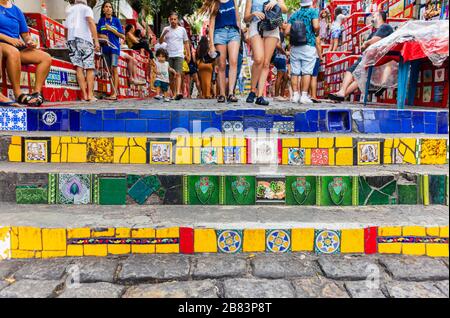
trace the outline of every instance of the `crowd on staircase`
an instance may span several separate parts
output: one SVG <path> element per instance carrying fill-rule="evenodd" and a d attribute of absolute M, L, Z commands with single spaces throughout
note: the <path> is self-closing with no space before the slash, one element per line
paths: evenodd
<path fill-rule="evenodd" d="M 207 19 L 201 34 L 195 34 L 183 27 L 185 20 L 173 11 L 168 18 L 169 25 L 163 29 L 158 40 L 144 37 L 134 24 L 123 25 L 115 13 L 111 1 L 103 1 L 100 20 L 95 24 L 93 11 L 87 4 L 87 0 L 74 0 L 65 20 L 67 47 L 79 90 L 77 98 L 90 102 L 96 101 L 96 92 L 100 91 L 99 70 L 106 69 L 108 83 L 104 98 L 113 100 L 131 95 L 123 92 L 123 87 L 135 87 L 139 97 L 153 97 L 167 102 L 184 98 L 216 98 L 218 103 L 237 103 L 239 95 L 246 97 L 246 102 L 265 106 L 269 105 L 269 98 L 279 101 L 307 104 L 320 103 L 321 98 L 328 98 L 338 103 L 348 98 L 354 100 L 359 88 L 353 74 L 361 59 L 361 55 L 369 46 L 394 33 L 393 23 L 405 21 L 413 16 L 404 0 L 401 13 L 390 10 L 388 0 L 334 0 L 330 1 L 300 0 L 298 8 L 289 14 L 284 0 L 246 0 L 243 16 L 236 0 L 205 0 L 200 11 Z M 0 0 L 0 54 L 12 89 L 6 96 L 0 93 L 0 103 L 4 106 L 41 106 L 44 102 L 43 89 L 52 67 L 52 56 L 38 48 L 30 33 L 24 13 L 9 0 Z M 436 1 L 426 0 L 426 4 L 420 14 L 423 19 L 445 18 L 448 13 L 448 2 L 446 9 L 435 7 Z M 21 86 L 21 65 L 35 65 L 35 76 L 29 93 L 24 92 Z M 338 65 L 339 73 L 333 80 L 324 76 L 327 67 L 336 61 L 333 52 L 349 60 L 344 64 Z M 379 98 L 386 95 L 384 87 L 374 93 Z M 143 92 L 141 87 L 147 87 L 148 91 Z M 385 77 L 394 75 L 386 72 Z M 395 21 L 399 16 L 401 21 Z"/>

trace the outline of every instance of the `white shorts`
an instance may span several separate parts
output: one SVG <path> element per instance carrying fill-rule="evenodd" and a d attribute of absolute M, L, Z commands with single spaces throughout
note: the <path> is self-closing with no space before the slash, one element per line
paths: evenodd
<path fill-rule="evenodd" d="M 292 46 L 290 52 L 291 75 L 295 76 L 308 75 L 312 75 L 316 61 L 317 57 L 317 52 L 316 47 L 311 46 L 307 45 L 300 46 Z"/>
<path fill-rule="evenodd" d="M 279 28 L 276 28 L 276 29 L 269 31 L 264 31 L 263 34 L 263 38 L 272 37 L 279 39 L 280 39 L 280 32 Z M 259 35 L 258 29 L 257 24 L 258 26 L 258 22 L 256 21 L 252 21 L 249 28 L 249 38 L 251 38 L 256 35 Z"/>

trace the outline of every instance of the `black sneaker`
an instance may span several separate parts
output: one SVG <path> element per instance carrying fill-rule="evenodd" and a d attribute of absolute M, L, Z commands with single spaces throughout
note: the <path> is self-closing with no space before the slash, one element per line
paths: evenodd
<path fill-rule="evenodd" d="M 176 101 L 183 99 L 183 95 L 182 94 L 178 94 L 175 98 L 175 100 L 178 100 Z"/>
<path fill-rule="evenodd" d="M 246 100 L 247 103 L 253 103 L 255 102 L 256 94 L 254 92 L 250 92 Z"/>
<path fill-rule="evenodd" d="M 259 96 L 256 100 L 256 104 L 258 105 L 267 106 L 269 105 L 269 101 L 267 100 L 262 96 L 260 98 Z"/>

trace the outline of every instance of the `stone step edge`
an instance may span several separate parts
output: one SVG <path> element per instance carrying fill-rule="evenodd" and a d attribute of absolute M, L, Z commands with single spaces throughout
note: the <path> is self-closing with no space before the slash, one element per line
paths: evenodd
<path fill-rule="evenodd" d="M 72 257 L 91 256 L 104 257 L 110 255 L 146 254 L 174 254 L 217 253 L 249 253 L 264 252 L 268 253 L 305 252 L 320 254 L 386 254 L 425 255 L 433 257 L 449 257 L 448 238 L 449 230 L 448 226 L 428 228 L 416 226 L 404 226 L 402 227 L 372 227 L 340 230 L 305 228 L 264 229 L 248 228 L 241 230 L 216 230 L 212 228 L 196 228 L 186 227 L 154 229 L 150 228 L 103 228 L 53 229 L 26 227 L 0 227 L 0 259 Z"/>

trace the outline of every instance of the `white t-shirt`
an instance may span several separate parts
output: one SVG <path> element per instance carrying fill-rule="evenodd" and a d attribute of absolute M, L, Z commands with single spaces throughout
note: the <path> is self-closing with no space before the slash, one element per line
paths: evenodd
<path fill-rule="evenodd" d="M 333 22 L 331 27 L 332 29 L 333 30 L 340 29 L 343 21 L 346 17 L 344 14 L 339 14 L 336 18 L 334 22 Z"/>
<path fill-rule="evenodd" d="M 90 7 L 83 4 L 77 4 L 70 7 L 67 12 L 67 18 L 65 24 L 68 29 L 68 41 L 73 40 L 76 38 L 80 38 L 93 44 L 92 34 L 90 30 L 86 19 L 89 17 L 94 18 L 94 14 L 92 9 Z"/>
<path fill-rule="evenodd" d="M 167 44 L 167 50 L 170 57 L 179 57 L 184 58 L 184 42 L 189 40 L 185 28 L 179 26 L 175 29 L 169 26 L 163 29 L 163 34 L 167 30 L 169 31 L 165 36 L 165 41 Z"/>
<path fill-rule="evenodd" d="M 162 82 L 168 83 L 170 82 L 169 77 L 169 64 L 167 61 L 163 63 L 160 63 L 157 59 L 155 62 L 157 68 L 157 72 L 162 74 L 157 74 L 156 76 L 156 80 L 158 80 Z"/>

